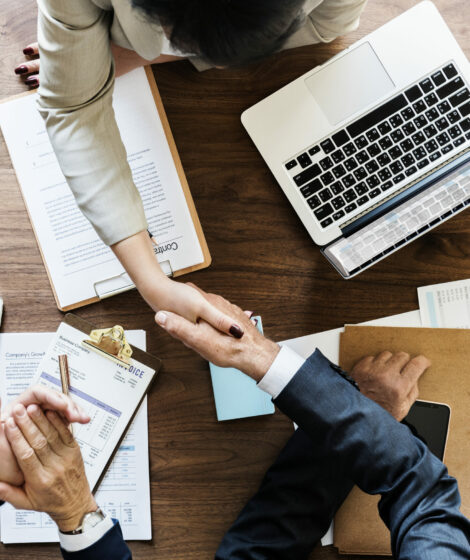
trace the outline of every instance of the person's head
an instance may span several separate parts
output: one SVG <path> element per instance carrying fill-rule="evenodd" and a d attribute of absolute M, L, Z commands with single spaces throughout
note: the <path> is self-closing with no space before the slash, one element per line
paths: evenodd
<path fill-rule="evenodd" d="M 287 39 L 298 27 L 304 16 L 302 9 L 305 0 L 131 0 L 133 6 L 142 11 L 145 15 L 163 26 L 172 46 L 182 52 L 194 54 L 217 66 L 237 66 L 266 56 L 279 50 Z"/>

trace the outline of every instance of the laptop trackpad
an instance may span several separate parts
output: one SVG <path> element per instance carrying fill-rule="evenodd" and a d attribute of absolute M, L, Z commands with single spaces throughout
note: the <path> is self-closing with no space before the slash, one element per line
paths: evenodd
<path fill-rule="evenodd" d="M 393 91 L 395 86 L 369 42 L 363 44 L 335 61 L 306 79 L 306 84 L 315 99 L 329 121 L 333 126 L 369 105 L 378 99 Z"/>

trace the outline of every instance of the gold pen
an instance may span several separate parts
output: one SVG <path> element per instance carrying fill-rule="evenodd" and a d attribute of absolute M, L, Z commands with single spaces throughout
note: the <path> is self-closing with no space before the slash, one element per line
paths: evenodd
<path fill-rule="evenodd" d="M 67 396 L 69 395 L 70 383 L 70 377 L 68 363 L 68 359 L 67 355 L 59 355 L 58 357 L 60 376 L 61 379 L 62 393 Z M 70 423 L 70 430 L 73 436 L 73 427 Z"/>

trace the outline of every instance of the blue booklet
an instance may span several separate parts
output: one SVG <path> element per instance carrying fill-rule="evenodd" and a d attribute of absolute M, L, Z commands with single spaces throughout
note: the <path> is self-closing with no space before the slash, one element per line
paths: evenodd
<path fill-rule="evenodd" d="M 234 368 L 222 368 L 209 363 L 214 394 L 217 416 L 219 421 L 229 420 L 269 414 L 273 414 L 275 409 L 270 396 L 262 390 L 258 388 L 255 381 L 238 370 Z M 261 317 L 254 317 L 258 320 L 257 327 L 260 332 L 263 333 Z"/>

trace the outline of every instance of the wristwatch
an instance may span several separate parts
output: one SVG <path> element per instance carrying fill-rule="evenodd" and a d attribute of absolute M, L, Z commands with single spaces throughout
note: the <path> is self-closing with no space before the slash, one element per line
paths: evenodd
<path fill-rule="evenodd" d="M 93 528 L 105 519 L 106 516 L 99 506 L 96 510 L 85 514 L 82 519 L 80 525 L 75 529 L 71 531 L 62 531 L 62 534 L 69 535 L 75 535 L 82 534 Z"/>

